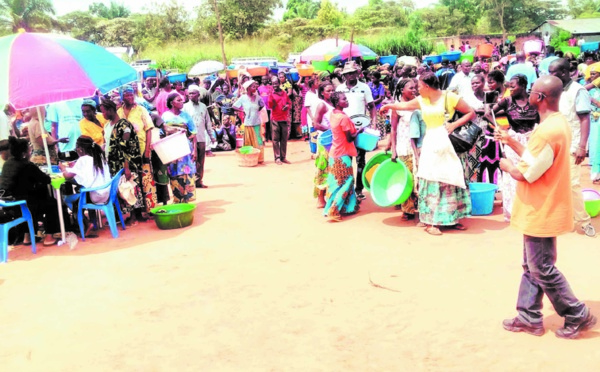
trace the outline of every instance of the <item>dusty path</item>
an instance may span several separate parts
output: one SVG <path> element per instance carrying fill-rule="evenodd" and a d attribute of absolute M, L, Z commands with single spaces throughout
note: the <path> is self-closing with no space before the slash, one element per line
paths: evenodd
<path fill-rule="evenodd" d="M 291 143 L 291 165 L 274 166 L 270 147 L 267 152 L 268 165 L 255 168 L 239 168 L 233 152 L 207 159 L 206 190 L 199 190 L 195 225 L 186 229 L 160 232 L 151 221 L 124 232 L 114 241 L 106 230 L 100 238 L 81 242 L 73 252 L 64 247 L 41 248 L 36 256 L 25 246 L 10 252 L 10 263 L 0 266 L 0 369 L 4 371 L 537 371 L 598 370 L 600 363 L 600 327 L 579 341 L 559 340 L 553 332 L 563 324 L 546 299 L 545 309 L 547 333 L 541 337 L 505 332 L 500 325 L 502 319 L 513 316 L 520 274 L 521 236 L 503 222 L 499 206 L 493 216 L 468 219 L 466 232 L 450 232 L 441 237 L 431 237 L 410 223 L 400 222 L 397 211 L 376 207 L 368 198 L 359 214 L 335 225 L 325 221 L 311 196 L 313 167 L 304 142 Z M 574 233 L 559 239 L 559 265 L 577 294 L 600 317 L 600 238 L 590 239 Z M 600 232 L 600 217 L 593 222 Z"/>

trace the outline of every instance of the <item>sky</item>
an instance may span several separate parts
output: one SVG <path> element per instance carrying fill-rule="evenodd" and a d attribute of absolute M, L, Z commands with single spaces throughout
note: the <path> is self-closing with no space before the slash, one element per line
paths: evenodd
<path fill-rule="evenodd" d="M 95 2 L 102 2 L 108 5 L 110 4 L 110 0 L 53 0 L 53 1 L 57 15 L 63 15 L 72 11 L 80 10 L 84 11 L 88 9 L 89 5 Z M 147 0 L 128 0 L 126 1 L 120 1 L 134 13 L 143 12 L 145 7 L 152 2 Z M 368 0 L 337 0 L 337 4 L 343 4 L 347 11 L 351 13 L 358 8 L 368 4 Z M 418 8 L 425 7 L 432 4 L 437 3 L 437 0 L 413 0 Z M 191 10 L 201 2 L 198 0 L 189 0 L 181 1 L 179 2 Z M 281 18 L 283 14 L 283 10 L 276 11 L 276 18 Z M 158 3 L 169 2 L 172 0 L 155 0 Z"/>

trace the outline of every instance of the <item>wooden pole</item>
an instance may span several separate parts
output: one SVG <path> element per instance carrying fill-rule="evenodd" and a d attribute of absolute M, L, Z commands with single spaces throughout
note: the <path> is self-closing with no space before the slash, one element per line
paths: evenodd
<path fill-rule="evenodd" d="M 350 43 L 349 56 L 348 61 L 352 61 L 352 48 L 353 42 L 354 28 L 352 28 L 351 32 Z"/>
<path fill-rule="evenodd" d="M 222 55 L 222 62 L 224 66 L 225 69 L 227 65 L 227 60 L 224 47 L 224 41 L 221 22 L 219 13 L 218 8 L 217 0 L 214 0 L 215 13 L 217 21 L 220 42 Z"/>

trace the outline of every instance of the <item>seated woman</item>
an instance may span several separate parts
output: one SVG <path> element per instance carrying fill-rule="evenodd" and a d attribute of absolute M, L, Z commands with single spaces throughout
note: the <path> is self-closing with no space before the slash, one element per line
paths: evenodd
<path fill-rule="evenodd" d="M 232 121 L 233 116 L 227 115 L 223 115 L 222 118 L 223 118 L 222 125 L 216 131 L 217 144 L 216 151 L 230 151 L 236 149 L 236 128 Z"/>
<path fill-rule="evenodd" d="M 34 222 L 34 228 L 37 232 L 38 222 L 43 222 L 44 228 L 46 235 L 43 244 L 47 246 L 55 244 L 59 239 L 53 237 L 54 233 L 60 233 L 59 218 L 57 207 L 57 201 L 49 195 L 48 186 L 51 180 L 49 176 L 41 171 L 35 164 L 28 160 L 30 158 L 31 148 L 26 140 L 10 137 L 9 141 L 11 157 L 6 162 L 3 167 L 2 176 L 2 184 L 1 188 L 7 191 L 5 195 L 9 195 L 13 197 L 17 200 L 26 200 L 28 208 L 30 209 Z M 65 223 L 68 223 L 68 216 L 64 207 L 63 214 Z M 31 237 L 26 236 L 25 243 L 30 242 Z"/>
<path fill-rule="evenodd" d="M 104 152 L 100 146 L 94 142 L 93 138 L 86 136 L 80 136 L 77 140 L 76 147 L 76 151 L 79 157 L 72 167 L 68 167 L 61 163 L 59 166 L 66 180 L 76 182 L 76 184 L 85 188 L 91 188 L 101 186 L 109 183 L 111 179 L 109 167 L 106 161 Z M 96 204 L 102 204 L 107 202 L 110 195 L 110 186 L 102 190 L 94 191 L 89 193 L 89 199 Z M 86 235 L 89 235 L 91 225 L 87 224 Z M 94 221 L 94 216 L 89 217 Z"/>

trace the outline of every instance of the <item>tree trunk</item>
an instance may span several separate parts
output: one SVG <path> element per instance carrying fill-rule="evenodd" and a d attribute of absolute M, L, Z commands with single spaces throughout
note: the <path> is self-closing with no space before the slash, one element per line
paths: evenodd
<path fill-rule="evenodd" d="M 214 0 L 215 12 L 218 27 L 220 43 L 221 47 L 222 57 L 222 62 L 225 68 L 226 68 L 227 64 L 227 60 L 224 47 L 224 42 L 222 28 L 220 20 L 220 16 L 219 14 L 217 0 Z"/>

